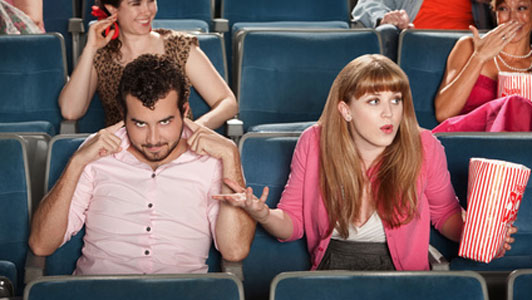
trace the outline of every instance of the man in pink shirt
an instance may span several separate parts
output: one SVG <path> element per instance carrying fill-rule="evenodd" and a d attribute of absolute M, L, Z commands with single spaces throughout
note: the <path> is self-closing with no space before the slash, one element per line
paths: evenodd
<path fill-rule="evenodd" d="M 185 92 L 184 75 L 170 59 L 153 55 L 142 55 L 125 67 L 117 98 L 124 110 L 124 121 L 102 130 L 88 139 L 71 158 L 60 179 L 42 201 L 34 215 L 29 243 L 35 255 L 50 255 L 85 225 L 84 245 L 74 274 L 183 273 L 207 272 L 206 260 L 213 239 L 223 258 L 229 261 L 240 261 L 247 256 L 256 225 L 243 210 L 212 199 L 212 195 L 230 191 L 222 183 L 222 178 L 230 178 L 243 184 L 239 153 L 233 142 L 183 117 L 188 105 Z"/>

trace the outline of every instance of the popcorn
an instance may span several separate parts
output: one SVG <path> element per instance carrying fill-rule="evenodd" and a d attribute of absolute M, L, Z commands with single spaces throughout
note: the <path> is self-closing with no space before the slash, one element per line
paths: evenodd
<path fill-rule="evenodd" d="M 502 247 L 509 227 L 515 220 L 530 174 L 530 169 L 522 165 L 498 160 L 478 158 L 471 158 L 469 166 L 468 191 L 467 196 L 468 209 L 458 255 L 476 261 L 488 263 L 498 254 Z"/>
<path fill-rule="evenodd" d="M 499 98 L 511 95 L 519 95 L 525 98 L 532 100 L 532 74 L 528 73 L 501 72 L 500 72 L 498 75 L 498 92 L 497 96 Z"/>

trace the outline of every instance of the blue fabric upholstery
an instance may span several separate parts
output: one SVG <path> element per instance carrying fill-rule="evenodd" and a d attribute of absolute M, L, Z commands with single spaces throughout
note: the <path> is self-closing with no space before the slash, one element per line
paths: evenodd
<path fill-rule="evenodd" d="M 27 122 L 11 122 L 3 123 L 5 122 L 0 123 L 0 132 L 34 132 L 45 133 L 53 137 L 56 133 L 54 126 L 50 122 L 46 121 L 29 121 Z"/>
<path fill-rule="evenodd" d="M 0 96 L 0 122 L 47 121 L 54 125 L 55 132 L 59 132 L 59 125 L 62 119 L 57 101 L 60 92 L 65 82 L 66 76 L 65 72 L 64 41 L 58 34 L 44 34 L 42 35 L 0 35 L 0 54 L 2 58 L 0 64 L 0 88 L 2 92 Z"/>
<path fill-rule="evenodd" d="M 349 22 L 350 14 L 349 5 L 349 1 L 343 0 L 317 1 L 295 0 L 290 1 L 280 0 L 257 0 L 253 1 L 247 0 L 223 0 L 221 15 L 223 18 L 228 19 L 231 25 L 237 22 L 259 22 L 282 21 L 340 21 Z"/>
<path fill-rule="evenodd" d="M 211 300 L 218 299 L 243 300 L 242 283 L 232 274 L 176 274 L 174 275 L 115 276 L 54 276 L 40 279 L 31 283 L 25 291 L 25 300 L 46 300 L 69 299 L 83 300 L 88 299 L 138 300 L 153 299 L 162 300 L 178 299 L 185 300 L 200 299 Z"/>
<path fill-rule="evenodd" d="M 93 97 L 90 104 L 88 109 L 85 115 L 77 121 L 77 133 L 92 133 L 97 131 L 105 127 L 105 115 L 103 107 L 100 99 L 97 92 L 96 92 Z"/>
<path fill-rule="evenodd" d="M 192 31 L 205 32 L 209 32 L 209 24 L 203 20 L 187 19 L 153 19 L 152 26 L 154 29 L 159 28 L 163 28 L 170 29 L 178 31 Z M 162 2 L 157 2 L 160 3 Z"/>
<path fill-rule="evenodd" d="M 4 277 L 6 277 L 16 288 L 17 278 L 17 268 L 15 264 L 13 262 L 4 260 L 0 260 L 0 279 L 2 275 Z"/>
<path fill-rule="evenodd" d="M 342 23 L 339 28 L 349 28 L 350 13 L 349 0 L 310 1 L 302 0 L 293 0 L 289 1 L 281 0 L 222 0 L 221 7 L 221 17 L 227 19 L 229 23 L 229 29 L 233 28 L 233 24 L 243 22 L 263 22 L 259 27 L 276 28 L 286 27 L 288 23 L 281 23 L 275 24 L 275 22 L 288 22 L 293 23 L 287 27 L 297 27 L 306 28 L 318 26 L 322 28 L 327 28 L 331 26 L 325 21 L 339 21 Z M 233 69 L 233 41 L 236 31 L 231 30 L 225 37 L 230 73 Z M 321 26 L 319 22 L 324 22 Z"/>
<path fill-rule="evenodd" d="M 508 278 L 508 282 L 507 289 L 508 295 L 507 300 L 527 300 L 532 299 L 532 269 L 524 269 L 522 270 L 518 270 L 511 273 Z"/>
<path fill-rule="evenodd" d="M 158 12 L 156 16 L 157 21 L 175 20 L 180 19 L 183 21 L 182 25 L 187 24 L 186 28 L 182 27 L 176 27 L 184 30 L 189 29 L 190 21 L 202 21 L 194 24 L 201 24 L 203 29 L 205 24 L 207 26 L 205 31 L 208 32 L 213 18 L 213 2 L 209 0 L 179 1 L 166 1 L 157 1 L 158 8 Z M 88 28 L 89 22 L 95 20 L 95 17 L 91 15 L 91 8 L 94 4 L 94 0 L 83 0 L 82 9 L 82 17 L 86 28 Z M 157 26 L 155 22 L 153 28 L 160 28 L 165 26 Z M 175 29 L 172 27 L 164 27 L 166 28 Z M 173 23 L 174 26 L 180 22 Z"/>
<path fill-rule="evenodd" d="M 439 89 L 446 68 L 447 58 L 455 43 L 459 38 L 469 33 L 465 31 L 431 30 L 407 30 L 402 32 L 399 38 L 399 47 L 398 62 L 409 78 L 417 118 L 418 122 L 422 127 L 430 129 L 434 128 L 438 123 L 435 117 L 434 99 Z"/>
<path fill-rule="evenodd" d="M 88 135 L 61 135 L 53 139 L 50 143 L 49 157 L 47 159 L 47 175 L 45 182 L 47 190 L 50 190 L 58 179 L 71 156 L 77 149 Z M 83 237 L 85 232 L 84 228 L 74 236 L 66 243 L 51 255 L 46 257 L 45 272 L 46 275 L 67 275 L 72 274 L 75 269 L 77 260 L 81 255 L 81 250 L 83 246 Z M 221 269 L 220 265 L 221 261 L 221 255 L 212 245 L 207 262 L 209 268 L 209 272 L 219 272 Z"/>
<path fill-rule="evenodd" d="M 47 172 L 45 182 L 47 191 L 51 189 L 61 174 L 71 156 L 85 139 L 87 135 L 60 135 L 51 140 L 49 152 L 47 160 Z M 61 275 L 72 274 L 75 268 L 76 262 L 81 253 L 83 242 L 82 238 L 84 234 L 83 229 L 68 242 L 51 255 L 46 258 L 45 271 L 45 275 Z"/>
<path fill-rule="evenodd" d="M 244 130 L 248 131 L 250 127 L 261 124 L 316 121 L 320 116 L 333 80 L 344 66 L 358 56 L 369 53 L 380 53 L 380 39 L 373 29 L 361 29 L 359 30 L 283 30 L 271 31 L 253 30 L 245 32 L 242 36 L 239 58 L 237 89 L 240 108 L 239 118 L 244 122 Z"/>
<path fill-rule="evenodd" d="M 68 31 L 69 19 L 77 15 L 73 6 L 74 0 L 55 0 L 53 1 L 43 1 L 43 19 L 45 26 L 46 32 L 57 32 L 61 34 L 65 40 L 65 44 L 68 68 L 69 75 L 73 71 L 72 48 L 72 34 Z"/>
<path fill-rule="evenodd" d="M 445 148 L 451 180 L 462 206 L 466 208 L 469 158 L 478 157 L 503 160 L 521 164 L 532 168 L 532 157 L 528 149 L 532 149 L 532 135 L 527 133 L 520 134 L 500 133 L 450 133 L 446 134 L 439 134 L 438 138 Z M 532 254 L 530 250 L 532 246 L 532 181 L 529 181 L 520 207 L 515 225 L 520 230 L 512 236 L 516 238 L 511 250 L 506 252 L 505 256 L 494 260 L 488 264 L 475 262 L 461 258 L 452 258 L 450 268 L 456 270 L 488 270 L 492 271 L 501 270 L 511 271 L 517 268 L 532 268 Z M 453 243 L 449 248 L 457 256 L 457 245 Z M 439 249 L 437 244 L 430 242 Z"/>
<path fill-rule="evenodd" d="M 196 35 L 198 39 L 200 48 L 207 56 L 222 78 L 227 82 L 227 66 L 223 39 L 221 35 L 213 33 L 202 33 Z M 195 119 L 210 111 L 210 107 L 203 99 L 193 87 L 191 87 L 191 93 L 189 99 L 190 107 Z M 220 133 L 224 133 L 225 125 L 223 125 L 216 130 Z"/>
<path fill-rule="evenodd" d="M 13 282 L 19 296 L 23 287 L 24 270 L 25 260 L 28 249 L 27 243 L 29 231 L 30 196 L 28 167 L 26 159 L 26 150 L 24 141 L 20 137 L 10 134 L 2 134 L 0 137 L 0 162 L 0 260 L 12 262 L 16 267 L 17 278 Z"/>
<path fill-rule="evenodd" d="M 266 203 L 272 208 L 276 207 L 288 178 L 293 151 L 298 138 L 298 134 L 281 134 L 252 133 L 244 135 L 241 141 L 241 157 L 244 173 L 246 177 L 247 185 L 253 188 L 255 195 L 260 196 L 265 185 L 270 188 L 269 196 Z M 243 262 L 244 280 L 246 299 L 268 299 L 268 293 L 271 280 L 278 273 L 287 271 L 310 270 L 310 260 L 305 239 L 284 243 L 280 242 L 265 231 L 262 227 L 258 225 L 249 255 Z"/>
<path fill-rule="evenodd" d="M 484 279 L 478 274 L 471 272 L 370 272 L 317 271 L 313 272 L 292 272 L 281 274 L 272 281 L 272 290 L 275 296 L 271 299 L 280 300 L 307 299 L 334 299 L 338 300 L 357 299 L 402 299 L 406 300 L 427 299 L 437 300 L 450 299 L 488 299 L 486 284 Z"/>

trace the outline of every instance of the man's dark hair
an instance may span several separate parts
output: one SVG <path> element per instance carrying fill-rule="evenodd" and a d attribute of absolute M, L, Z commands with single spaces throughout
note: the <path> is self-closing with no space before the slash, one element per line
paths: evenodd
<path fill-rule="evenodd" d="M 156 102 L 168 95 L 171 90 L 176 90 L 178 97 L 177 104 L 182 117 L 184 113 L 184 106 L 188 99 L 185 99 L 185 89 L 186 89 L 184 76 L 178 65 L 166 56 L 162 56 L 150 54 L 145 54 L 140 56 L 128 64 L 125 68 L 119 85 L 117 99 L 123 109 L 124 119 L 127 114 L 126 96 L 131 95 L 140 100 L 144 106 L 153 110 Z"/>

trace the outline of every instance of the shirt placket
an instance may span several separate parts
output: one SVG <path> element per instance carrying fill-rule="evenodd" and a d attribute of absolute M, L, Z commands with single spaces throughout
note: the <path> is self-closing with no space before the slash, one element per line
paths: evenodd
<path fill-rule="evenodd" d="M 151 171 L 148 176 L 149 177 L 146 196 L 146 200 L 145 204 L 148 209 L 148 217 L 142 229 L 143 230 L 142 235 L 147 235 L 147 241 L 142 250 L 143 254 L 147 259 L 143 261 L 143 265 L 141 266 L 145 273 L 153 273 L 154 267 L 154 258 L 157 253 L 155 253 L 155 249 L 153 247 L 154 238 L 153 237 L 156 228 L 153 227 L 153 220 L 158 203 L 157 202 L 157 190 L 158 178 L 159 172 L 155 171 Z"/>

